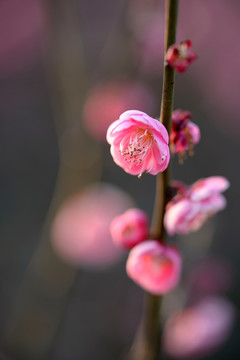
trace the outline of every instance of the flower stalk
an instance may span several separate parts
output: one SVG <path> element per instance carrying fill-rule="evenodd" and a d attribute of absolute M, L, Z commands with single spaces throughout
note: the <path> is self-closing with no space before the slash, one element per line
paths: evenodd
<path fill-rule="evenodd" d="M 159 355 L 160 341 L 159 310 L 160 309 L 161 297 L 149 293 L 145 293 L 144 305 L 144 309 L 141 323 L 131 350 L 129 360 L 157 360 Z M 151 238 L 160 239 L 164 242 L 165 232 L 163 222 L 165 207 L 168 200 L 168 195 L 170 172 L 168 167 L 164 172 L 157 175 L 156 192 L 154 210 L 151 228 Z M 166 63 L 164 65 L 163 84 L 162 99 L 160 117 L 161 123 L 165 126 L 169 134 L 171 127 L 171 120 L 173 104 L 174 84 L 174 80 L 175 70 Z M 176 36 L 177 16 L 178 0 L 166 0 L 165 17 L 165 55 L 170 45 L 174 44 Z"/>

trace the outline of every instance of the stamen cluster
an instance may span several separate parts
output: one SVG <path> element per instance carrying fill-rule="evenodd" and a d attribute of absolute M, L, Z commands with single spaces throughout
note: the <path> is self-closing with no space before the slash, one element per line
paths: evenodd
<path fill-rule="evenodd" d="M 132 135 L 131 134 L 130 141 L 128 135 L 121 141 L 119 149 L 120 154 L 124 157 L 124 161 L 126 161 L 130 162 L 132 166 L 137 166 L 142 164 L 147 155 L 149 150 L 153 144 L 154 139 L 152 134 L 149 130 L 139 128 L 141 129 L 137 129 Z M 128 143 L 129 140 L 130 142 Z M 149 171 L 151 170 L 150 168 Z"/>

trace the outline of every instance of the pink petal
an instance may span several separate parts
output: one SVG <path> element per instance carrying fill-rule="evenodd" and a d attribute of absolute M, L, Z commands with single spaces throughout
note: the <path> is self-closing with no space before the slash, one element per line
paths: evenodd
<path fill-rule="evenodd" d="M 191 203 L 187 199 L 183 199 L 175 203 L 169 203 L 166 210 L 164 218 L 164 225 L 169 235 L 173 235 L 177 232 L 177 228 L 179 223 L 191 210 Z"/>
<path fill-rule="evenodd" d="M 148 168 L 152 169 L 149 172 L 150 174 L 155 175 L 159 173 L 159 172 L 163 172 L 167 167 L 169 163 L 170 159 L 170 156 L 169 147 L 163 144 L 161 145 L 161 149 L 160 151 L 159 147 L 155 145 L 152 147 L 152 151 L 151 162 L 149 162 Z"/>
<path fill-rule="evenodd" d="M 218 176 L 215 176 L 204 179 L 201 179 L 194 183 L 191 188 L 191 199 L 195 201 L 198 201 L 207 197 L 211 194 L 213 193 L 217 193 L 225 191 L 230 185 L 230 184 L 226 178 Z"/>
<path fill-rule="evenodd" d="M 200 141 L 201 135 L 199 127 L 194 123 L 190 121 L 189 120 L 188 126 L 187 124 L 188 130 L 192 138 L 192 140 L 193 144 L 197 144 Z"/>

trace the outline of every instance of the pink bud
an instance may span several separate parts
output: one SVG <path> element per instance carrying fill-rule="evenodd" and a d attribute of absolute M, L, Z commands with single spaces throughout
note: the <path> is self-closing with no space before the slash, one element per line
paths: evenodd
<path fill-rule="evenodd" d="M 157 120 L 140 111 L 135 110 L 131 110 L 123 113 L 118 120 L 111 124 L 107 132 L 107 140 L 111 147 L 111 154 L 116 164 L 123 168 L 126 172 L 140 177 L 144 171 L 151 174 L 155 175 L 163 171 L 167 168 L 170 158 L 168 143 L 169 139 L 167 131 L 163 124 Z"/>
<path fill-rule="evenodd" d="M 173 68 L 180 73 L 184 72 L 189 66 L 193 61 L 197 59 L 197 56 L 192 49 L 192 46 L 191 41 L 184 41 L 179 44 L 175 44 L 170 46 L 167 51 L 165 58 L 167 63 Z"/>
<path fill-rule="evenodd" d="M 172 114 L 172 122 L 170 138 L 170 147 L 172 153 L 179 153 L 182 159 L 186 151 L 189 151 L 190 155 L 193 153 L 193 148 L 195 144 L 199 142 L 200 138 L 200 131 L 197 125 L 190 121 L 191 117 L 191 113 L 187 111 L 175 110 Z"/>
<path fill-rule="evenodd" d="M 178 284 L 181 270 L 182 261 L 178 250 L 170 246 L 166 246 L 155 240 L 147 240 L 137 245 L 130 251 L 126 266 L 126 270 L 129 277 L 144 289 L 154 294 L 159 295 L 164 294 L 170 291 Z"/>
<path fill-rule="evenodd" d="M 229 187 L 229 182 L 224 177 L 210 177 L 205 179 L 201 179 L 195 183 L 185 191 L 178 191 L 177 195 L 167 205 L 164 218 L 164 225 L 169 235 L 172 235 L 176 233 L 181 234 L 186 234 L 192 231 L 195 231 L 199 229 L 209 217 L 215 214 L 226 207 L 226 199 L 220 194 Z"/>
<path fill-rule="evenodd" d="M 125 213 L 114 218 L 110 226 L 110 232 L 112 236 L 113 240 L 118 246 L 130 249 L 137 244 L 147 239 L 149 232 L 149 225 L 148 218 L 145 212 L 139 209 L 128 209 Z"/>

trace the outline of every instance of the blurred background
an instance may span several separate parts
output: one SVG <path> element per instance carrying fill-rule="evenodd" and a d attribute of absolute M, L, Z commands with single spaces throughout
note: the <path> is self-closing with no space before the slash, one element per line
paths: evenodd
<path fill-rule="evenodd" d="M 162 82 L 163 54 L 164 0 L 121 0 L 117 2 L 106 0 L 11 0 L 0 0 L 0 158 L 1 162 L 0 179 L 1 215 L 0 242 L 0 359 L 25 360 L 102 360 L 123 359 L 132 342 L 141 317 L 143 293 L 125 274 L 126 254 L 113 246 L 108 228 L 113 217 L 134 206 L 140 207 L 151 217 L 153 205 L 155 180 L 154 176 L 144 174 L 140 180 L 127 174 L 112 161 L 105 139 L 106 128 L 124 111 L 130 109 L 142 110 L 153 117 L 159 117 Z M 240 4 L 238 0 L 203 0 L 179 1 L 178 41 L 190 39 L 199 58 L 184 75 L 176 75 L 175 107 L 190 111 L 201 130 L 202 139 L 195 149 L 195 155 L 179 165 L 177 158 L 173 158 L 172 171 L 173 178 L 190 184 L 203 176 L 221 175 L 229 179 L 231 186 L 226 195 L 229 207 L 212 219 L 199 231 L 190 235 L 171 239 L 179 245 L 185 260 L 181 285 L 163 302 L 162 319 L 166 322 L 163 344 L 165 359 L 238 359 L 240 355 L 240 331 L 238 310 L 240 305 L 239 230 L 240 138 L 239 58 Z"/>

